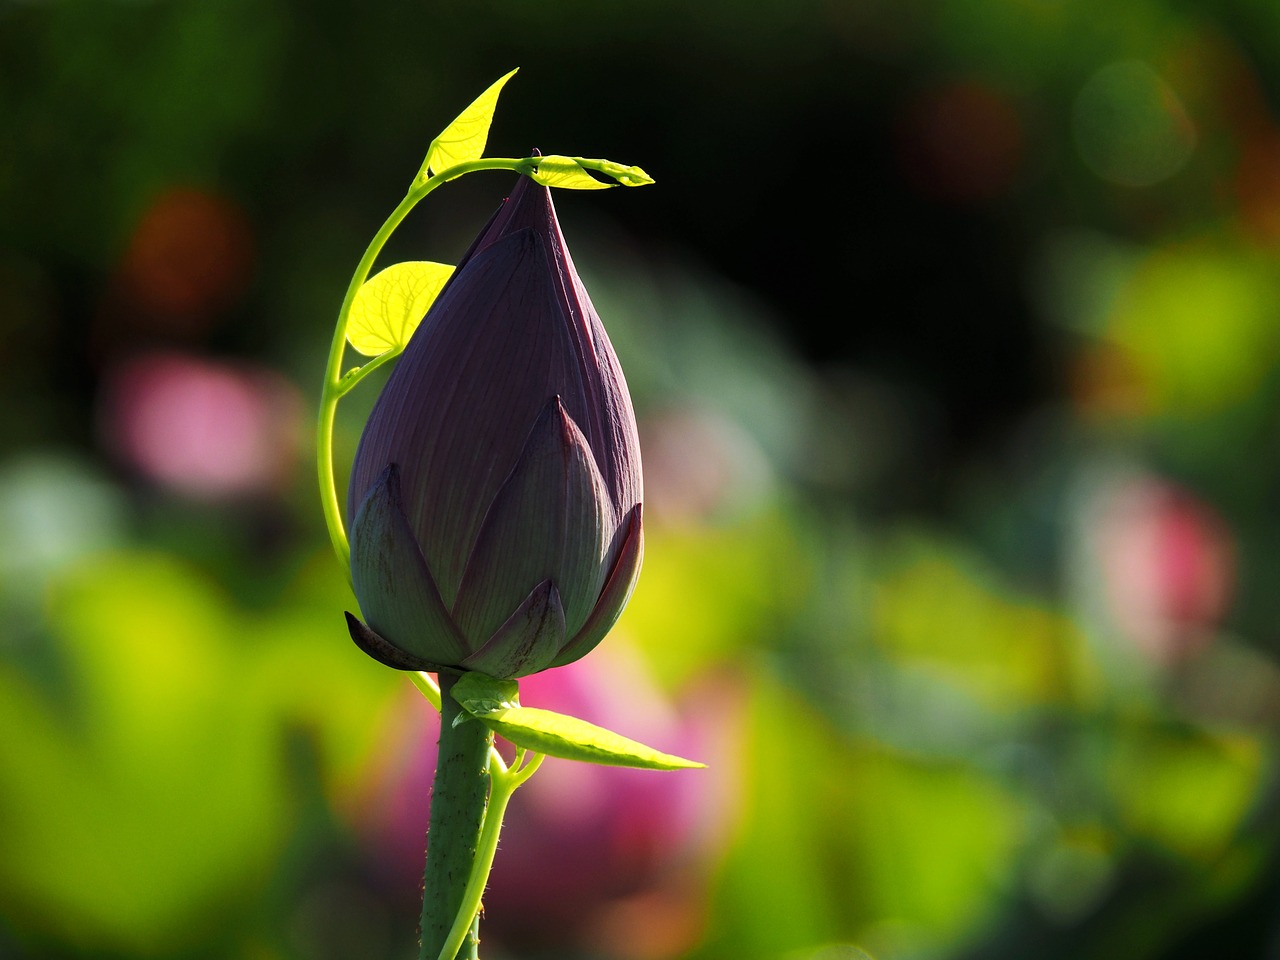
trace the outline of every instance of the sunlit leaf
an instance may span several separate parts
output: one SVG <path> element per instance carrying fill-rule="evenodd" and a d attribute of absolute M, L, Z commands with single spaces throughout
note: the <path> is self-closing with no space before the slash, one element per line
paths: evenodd
<path fill-rule="evenodd" d="M 511 71 L 496 81 L 478 97 L 431 143 L 424 165 L 424 170 L 436 173 L 460 163 L 482 158 L 499 94 L 506 83 L 518 69 Z"/>
<path fill-rule="evenodd" d="M 357 293 L 352 305 L 347 330 L 347 339 L 356 350 L 368 356 L 401 351 L 454 269 L 449 265 L 426 261 L 409 261 L 389 266 L 365 282 Z"/>
<path fill-rule="evenodd" d="M 632 187 L 653 184 L 653 179 L 641 168 L 605 160 L 553 155 L 539 159 L 536 170 L 531 176 L 536 182 L 550 187 L 585 190 L 610 188 L 619 184 Z M 611 183 L 592 177 L 591 170 L 615 181 Z"/>
<path fill-rule="evenodd" d="M 626 165 L 606 160 L 599 160 L 580 158 L 572 158 L 580 165 L 587 169 L 599 172 L 615 180 L 623 186 L 634 187 L 653 184 L 654 180 L 640 167 Z"/>
<path fill-rule="evenodd" d="M 514 707 L 482 715 L 478 718 L 493 730 L 516 746 L 546 755 L 596 764 L 662 770 L 704 767 L 702 763 L 664 753 L 582 720 L 538 708 Z"/>
<path fill-rule="evenodd" d="M 595 179 L 573 158 L 553 155 L 540 159 L 536 172 L 531 175 L 533 180 L 545 186 L 567 189 L 589 190 L 610 188 L 616 185 Z"/>
<path fill-rule="evenodd" d="M 477 673 L 468 673 L 453 686 L 452 695 L 469 713 L 516 746 L 546 755 L 596 764 L 664 770 L 701 767 L 706 765 L 661 752 L 585 721 L 546 710 L 518 706 L 517 682 L 499 680 Z"/>

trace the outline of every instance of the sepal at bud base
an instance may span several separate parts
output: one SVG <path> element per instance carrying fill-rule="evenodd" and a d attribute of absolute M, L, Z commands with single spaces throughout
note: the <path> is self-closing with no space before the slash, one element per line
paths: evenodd
<path fill-rule="evenodd" d="M 407 653 L 392 645 L 353 614 L 347 611 L 345 616 L 350 636 L 360 650 L 377 661 L 398 670 L 420 673 L 425 672 L 439 672 L 439 666 Z"/>

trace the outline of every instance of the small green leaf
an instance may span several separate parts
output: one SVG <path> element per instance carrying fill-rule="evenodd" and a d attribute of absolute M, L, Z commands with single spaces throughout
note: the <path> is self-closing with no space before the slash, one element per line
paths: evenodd
<path fill-rule="evenodd" d="M 617 185 L 596 180 L 573 158 L 554 155 L 540 158 L 536 170 L 531 176 L 534 181 L 545 186 L 561 188 L 586 190 L 595 189 L 607 189 Z"/>
<path fill-rule="evenodd" d="M 357 292 L 351 307 L 346 334 L 351 345 L 362 354 L 374 356 L 403 350 L 412 334 L 454 269 L 449 265 L 425 261 L 408 261 L 389 266 L 365 282 Z"/>
<path fill-rule="evenodd" d="M 518 682 L 514 680 L 500 680 L 478 672 L 468 672 L 457 681 L 452 689 L 452 696 L 470 713 L 477 716 L 482 716 L 496 711 L 519 706 L 518 689 Z"/>
<path fill-rule="evenodd" d="M 615 180 L 623 186 L 634 187 L 653 184 L 654 180 L 644 170 L 637 166 L 630 166 L 606 160 L 575 157 L 570 159 L 586 170 L 593 170 Z"/>
<path fill-rule="evenodd" d="M 630 166 L 610 161 L 592 161 L 587 164 L 597 162 L 601 165 L 597 169 L 602 173 L 615 179 L 624 186 L 633 187 L 653 184 L 654 180 L 641 168 L 637 166 Z"/>
<path fill-rule="evenodd" d="M 661 752 L 580 719 L 537 708 L 511 707 L 491 711 L 477 716 L 480 721 L 516 746 L 546 755 L 596 764 L 662 770 L 705 767 L 704 764 Z"/>
<path fill-rule="evenodd" d="M 478 97 L 432 141 L 419 178 L 425 180 L 428 173 L 438 173 L 456 164 L 482 158 L 499 95 L 506 82 L 517 72 L 518 67 L 497 80 Z"/>

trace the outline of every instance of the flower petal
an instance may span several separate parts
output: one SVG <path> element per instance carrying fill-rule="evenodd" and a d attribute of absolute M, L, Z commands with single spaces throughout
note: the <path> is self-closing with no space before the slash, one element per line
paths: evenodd
<path fill-rule="evenodd" d="M 472 249 L 479 250 L 521 229 L 531 229 L 539 238 L 546 253 L 556 301 L 562 313 L 580 369 L 581 397 L 561 390 L 566 407 L 587 438 L 617 511 L 642 500 L 642 490 L 637 429 L 627 386 L 617 356 L 598 314 L 576 270 L 555 211 L 552 190 L 522 175 L 508 199 L 478 238 Z"/>
<path fill-rule="evenodd" d="M 387 463 L 399 463 L 406 493 L 405 513 L 446 605 L 454 608 L 465 567 L 490 504 L 518 460 L 531 427 L 549 397 L 557 395 L 586 438 L 617 514 L 642 499 L 638 443 L 634 417 L 619 362 L 565 247 L 548 189 L 520 176 L 514 191 L 467 253 L 412 338 L 372 411 L 353 465 L 348 505 L 350 517 Z"/>
<path fill-rule="evenodd" d="M 492 634 L 533 585 L 548 579 L 555 583 L 562 599 L 568 631 L 576 632 L 587 619 L 600 592 L 607 569 L 606 553 L 617 527 L 607 492 L 583 435 L 556 397 L 547 403 L 529 435 L 521 457 L 492 504 L 467 565 L 453 613 L 460 630 L 474 644 Z"/>
<path fill-rule="evenodd" d="M 398 467 L 394 464 L 387 467 L 369 492 L 356 515 L 351 530 L 351 562 L 354 591 L 370 628 L 394 647 L 410 656 L 445 665 L 456 664 L 468 653 L 461 636 L 448 613 L 402 511 Z"/>
<path fill-rule="evenodd" d="M 565 343 L 564 322 L 556 306 L 540 240 L 527 229 L 497 242 L 476 255 L 442 292 L 409 343 L 371 413 L 353 464 L 350 498 L 360 497 L 387 463 L 398 463 L 406 496 L 405 513 L 447 606 L 454 605 L 466 563 L 490 504 L 518 460 L 530 430 L 548 398 L 562 392 L 580 393 L 572 349 Z"/>
<path fill-rule="evenodd" d="M 620 616 L 634 589 L 643 559 L 642 505 L 637 503 L 624 525 L 626 532 L 617 561 L 595 606 L 587 620 L 552 662 L 549 666 L 561 666 L 579 659 L 593 649 L 604 638 Z"/>
<path fill-rule="evenodd" d="M 565 619 L 559 593 L 550 579 L 538 585 L 484 645 L 460 664 L 466 669 L 478 671 L 499 679 L 526 676 L 546 668 L 562 646 L 565 638 Z"/>

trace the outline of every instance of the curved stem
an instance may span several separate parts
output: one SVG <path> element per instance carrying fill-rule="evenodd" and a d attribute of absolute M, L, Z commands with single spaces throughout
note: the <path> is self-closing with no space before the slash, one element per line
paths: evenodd
<path fill-rule="evenodd" d="M 335 390 L 337 399 L 340 399 L 352 390 L 364 379 L 378 368 L 399 356 L 401 350 L 393 349 L 378 355 L 359 367 L 353 368 L 342 375 Z"/>
<path fill-rule="evenodd" d="M 410 190 L 380 228 L 368 245 L 347 288 L 332 338 L 323 387 L 317 425 L 317 464 L 322 506 L 332 545 L 342 564 L 350 577 L 350 551 L 337 495 L 333 459 L 333 433 L 337 404 L 341 394 L 341 366 L 345 351 L 347 325 L 352 304 L 359 289 L 366 279 L 377 256 L 391 235 L 411 210 L 430 190 L 424 185 Z"/>

